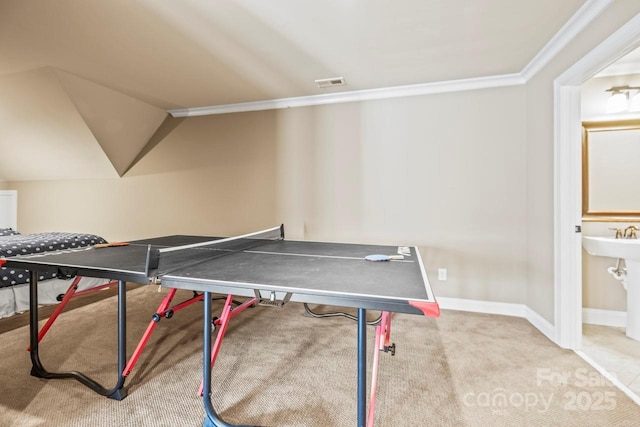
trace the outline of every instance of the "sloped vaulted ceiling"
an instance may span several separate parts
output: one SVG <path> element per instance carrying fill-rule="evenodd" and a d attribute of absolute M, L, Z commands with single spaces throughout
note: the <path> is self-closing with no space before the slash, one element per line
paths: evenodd
<path fill-rule="evenodd" d="M 165 111 L 86 80 L 49 67 L 45 67 L 0 78 L 0 174 L 0 180 L 23 180 L 105 178 L 122 176 L 131 165 L 167 115 Z"/>
<path fill-rule="evenodd" d="M 143 149 L 151 137 L 167 116 L 166 111 L 149 105 L 136 99 L 89 81 L 58 70 L 55 72 L 84 121 L 118 173 L 121 177 L 131 167 L 134 160 Z"/>
<path fill-rule="evenodd" d="M 570 23 L 581 23 L 605 9 L 612 0 L 548 0 L 526 1 L 500 0 L 399 0 L 393 3 L 381 0 L 328 0 L 320 3 L 312 0 L 54 0 L 0 0 L 0 181 L 83 178 L 121 176 L 176 123 L 165 112 L 293 98 L 320 96 L 397 87 L 520 75 L 541 52 L 547 58 L 546 45 Z M 313 80 L 344 76 L 347 86 L 320 89 Z"/>
<path fill-rule="evenodd" d="M 117 173 L 58 80 L 51 68 L 43 68 L 17 74 L 0 79 L 0 160 L 0 178 L 8 180 L 70 179 L 78 177 L 95 178 L 117 177 Z"/>

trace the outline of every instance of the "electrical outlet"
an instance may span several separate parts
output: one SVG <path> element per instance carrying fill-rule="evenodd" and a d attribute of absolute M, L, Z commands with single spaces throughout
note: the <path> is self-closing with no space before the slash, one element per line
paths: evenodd
<path fill-rule="evenodd" d="M 445 268 L 439 268 L 438 271 L 438 280 L 442 281 L 446 281 L 447 279 L 447 269 Z"/>

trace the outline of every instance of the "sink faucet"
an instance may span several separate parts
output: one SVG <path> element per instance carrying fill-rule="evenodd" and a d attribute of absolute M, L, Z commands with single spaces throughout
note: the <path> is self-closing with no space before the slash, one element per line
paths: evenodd
<path fill-rule="evenodd" d="M 618 228 L 609 228 L 609 230 L 615 230 L 615 237 L 616 239 L 621 238 L 623 237 L 623 233 L 622 229 Z M 625 231 L 626 233 L 626 230 Z"/>
<path fill-rule="evenodd" d="M 635 225 L 631 225 L 627 227 L 624 232 L 624 236 L 625 238 L 636 239 L 637 237 L 637 233 L 638 229 Z"/>

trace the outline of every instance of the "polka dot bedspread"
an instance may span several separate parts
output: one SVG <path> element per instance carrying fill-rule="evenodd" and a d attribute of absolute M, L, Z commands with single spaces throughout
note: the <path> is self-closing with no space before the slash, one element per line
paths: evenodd
<path fill-rule="evenodd" d="M 14 256 L 36 254 L 53 251 L 70 250 L 91 246 L 101 243 L 108 243 L 102 237 L 91 234 L 85 234 L 61 232 L 55 232 L 28 234 L 21 234 L 13 230 L 0 228 L 0 258 L 8 258 Z M 6 267 L 0 267 L 0 288 L 12 286 L 29 282 L 29 271 Z M 44 280 L 57 277 L 56 273 L 43 273 L 39 276 L 39 280 Z M 59 277 L 65 279 L 70 277 Z"/>

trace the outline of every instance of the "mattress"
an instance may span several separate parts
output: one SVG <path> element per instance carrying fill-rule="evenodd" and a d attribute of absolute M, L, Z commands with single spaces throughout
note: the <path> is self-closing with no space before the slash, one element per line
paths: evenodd
<path fill-rule="evenodd" d="M 0 258 L 8 258 L 13 256 L 37 254 L 54 251 L 60 251 L 81 250 L 100 243 L 108 243 L 102 237 L 92 234 L 57 232 L 22 234 L 9 228 L 0 228 Z M 29 309 L 29 288 L 30 274 L 28 270 L 24 270 L 6 267 L 0 267 L 0 318 L 9 316 Z M 38 278 L 38 304 L 54 304 L 58 302 L 58 295 L 64 294 L 73 280 L 72 276 L 59 277 L 56 273 L 41 273 Z M 83 277 L 78 285 L 78 291 L 88 289 L 108 282 L 108 279 L 90 278 Z"/>
<path fill-rule="evenodd" d="M 36 234 L 21 234 L 10 229 L 0 229 L 0 258 L 6 258 L 19 255 L 23 255 L 38 254 L 53 251 L 78 250 L 84 247 L 88 248 L 99 243 L 107 243 L 101 236 L 90 234 L 71 233 L 63 232 L 35 233 Z M 0 288 L 13 286 L 29 282 L 29 271 L 6 267 L 0 267 Z M 61 279 L 68 279 L 73 276 L 58 277 L 56 273 L 42 273 L 38 279 L 43 280 L 56 278 Z"/>
<path fill-rule="evenodd" d="M 17 313 L 21 313 L 29 310 L 29 284 L 20 284 L 15 286 L 0 288 L 0 318 L 8 317 Z M 38 301 L 40 305 L 51 305 L 59 303 L 58 296 L 65 293 L 73 281 L 73 279 L 68 279 L 64 280 L 58 279 L 51 279 L 38 283 Z M 109 282 L 109 280 L 98 278 L 82 277 L 78 285 L 78 292 L 83 290 L 90 289 Z"/>

